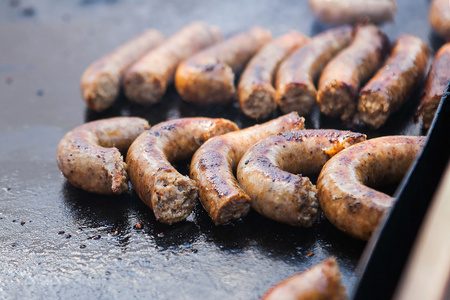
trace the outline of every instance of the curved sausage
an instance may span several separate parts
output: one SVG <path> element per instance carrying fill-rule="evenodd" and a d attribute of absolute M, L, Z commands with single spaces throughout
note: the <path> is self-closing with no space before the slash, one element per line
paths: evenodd
<path fill-rule="evenodd" d="M 416 114 L 416 118 L 421 117 L 423 121 L 423 125 L 425 129 L 430 128 L 432 122 L 443 94 L 450 80 L 450 43 L 447 43 L 440 48 L 437 52 L 428 75 L 425 82 L 424 89 L 424 94 L 421 100 Z"/>
<path fill-rule="evenodd" d="M 217 225 L 229 222 L 233 220 L 238 219 L 246 215 L 250 209 L 250 198 L 239 186 L 236 179 L 233 174 L 241 158 L 249 147 L 258 141 L 271 135 L 286 131 L 293 129 L 302 129 L 304 125 L 304 118 L 299 117 L 297 113 L 292 113 L 264 123 L 247 128 L 236 132 L 232 132 L 209 140 L 196 151 L 191 162 L 190 175 L 198 184 L 200 200 L 213 221 Z"/>
<path fill-rule="evenodd" d="M 309 0 L 310 7 L 315 18 L 327 25 L 334 26 L 348 24 L 355 24 L 363 22 L 369 22 L 377 24 L 393 21 L 397 9 L 396 0 Z"/>
<path fill-rule="evenodd" d="M 281 64 L 276 77 L 276 101 L 282 112 L 287 113 L 292 111 L 296 111 L 301 115 L 305 115 L 309 113 L 316 104 L 317 93 L 315 82 L 325 66 L 336 54 L 350 43 L 353 38 L 353 28 L 349 26 L 343 26 L 338 28 L 328 30 L 315 36 L 305 45 L 296 51 Z"/>
<path fill-rule="evenodd" d="M 294 130 L 271 136 L 253 145 L 242 158 L 237 168 L 237 178 L 242 189 L 251 197 L 251 207 L 264 216 L 280 222 L 296 226 L 310 227 L 316 219 L 319 206 L 316 193 L 316 187 L 304 174 L 318 174 L 328 159 L 336 153 L 354 144 L 366 140 L 366 135 L 348 131 L 330 130 Z"/>
<path fill-rule="evenodd" d="M 399 182 L 421 151 L 425 141 L 425 137 L 407 136 L 387 136 L 368 140 L 347 148 L 330 159 L 323 168 L 317 181 L 318 199 L 322 210 L 329 221 L 339 229 L 356 238 L 363 240 L 368 240 L 382 218 L 387 214 L 396 199 L 370 187 Z"/>
<path fill-rule="evenodd" d="M 123 84 L 126 97 L 130 100 L 142 104 L 154 104 L 160 101 L 164 94 L 168 85 L 172 82 L 176 68 L 181 62 L 202 49 L 212 45 L 222 39 L 221 34 L 219 29 L 201 22 L 193 22 L 182 29 L 164 42 L 158 47 L 139 59 L 125 74 Z"/>
<path fill-rule="evenodd" d="M 103 111 L 112 105 L 118 96 L 123 75 L 128 67 L 149 51 L 163 42 L 164 38 L 162 34 L 158 31 L 153 29 L 149 29 L 142 34 L 119 47 L 111 53 L 92 63 L 84 72 L 81 78 L 81 87 L 82 95 L 86 103 L 92 110 L 99 111 Z"/>
<path fill-rule="evenodd" d="M 335 300 L 344 300 L 348 299 L 345 286 L 341 282 L 342 278 L 335 258 L 331 257 L 324 261 L 299 274 L 292 276 L 273 287 L 260 299 L 263 300 L 272 300 L 295 299 L 314 300 L 318 299 Z"/>
<path fill-rule="evenodd" d="M 450 2 L 447 0 L 433 0 L 430 5 L 429 15 L 428 16 L 430 24 L 434 31 L 440 36 L 450 42 Z"/>
<path fill-rule="evenodd" d="M 238 90 L 239 101 L 241 109 L 245 115 L 257 119 L 266 118 L 276 109 L 275 96 L 276 91 L 273 85 L 274 79 L 278 66 L 282 60 L 296 49 L 300 47 L 310 39 L 301 33 L 292 31 L 275 39 L 263 47 L 250 61 L 246 67 L 239 81 Z"/>
<path fill-rule="evenodd" d="M 199 146 L 212 137 L 239 129 L 236 124 L 226 119 L 199 118 L 185 118 L 166 121 L 158 124 L 142 134 L 135 140 L 129 149 L 126 160 L 128 165 L 130 180 L 139 197 L 148 207 L 152 209 L 158 221 L 169 224 L 184 220 L 193 210 L 197 196 L 197 184 L 187 176 L 181 175 L 170 163 L 178 160 L 189 159 Z"/>
<path fill-rule="evenodd" d="M 175 75 L 175 86 L 182 99 L 188 102 L 200 105 L 223 104 L 229 103 L 232 99 L 236 97 L 235 78 L 235 74 L 240 73 L 250 59 L 261 47 L 272 39 L 270 31 L 259 27 L 254 27 L 248 31 L 235 35 L 228 39 L 199 52 L 179 65 Z"/>
<path fill-rule="evenodd" d="M 390 57 L 384 65 L 365 86 L 361 89 L 358 101 L 358 115 L 361 121 L 373 128 L 376 129 L 384 125 L 390 115 L 401 107 L 417 86 L 421 83 L 427 72 L 430 50 L 426 43 L 418 37 L 408 34 L 404 34 L 399 36 L 393 47 Z"/>
<path fill-rule="evenodd" d="M 142 132 L 150 127 L 147 121 L 143 119 L 134 117 L 117 117 L 113 118 L 89 122 L 77 127 L 66 134 L 58 144 L 56 156 L 59 169 L 71 184 L 86 191 L 101 194 L 120 194 L 124 191 L 128 191 L 128 184 L 127 166 L 121 154 L 126 152 L 131 144 Z"/>
<path fill-rule="evenodd" d="M 317 99 L 321 112 L 329 116 L 336 117 L 340 116 L 342 120 L 347 121 L 352 117 L 356 109 L 356 103 L 360 85 L 367 80 L 380 68 L 388 52 L 389 46 L 389 41 L 386 35 L 374 25 L 365 25 L 357 28 L 354 40 L 347 48 L 342 51 L 327 64 L 319 79 Z"/>

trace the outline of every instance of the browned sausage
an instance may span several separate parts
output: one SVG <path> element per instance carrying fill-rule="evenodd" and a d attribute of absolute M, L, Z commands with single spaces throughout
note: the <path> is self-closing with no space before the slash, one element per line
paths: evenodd
<path fill-rule="evenodd" d="M 315 18 L 324 23 L 332 26 L 348 24 L 356 24 L 362 22 L 369 22 L 379 24 L 392 21 L 397 10 L 396 0 L 309 0 L 309 4 Z"/>
<path fill-rule="evenodd" d="M 448 41 L 449 43 L 450 39 L 450 4 L 449 0 L 433 0 L 430 5 L 429 16 L 428 16 L 430 24 L 434 31 L 440 36 Z"/>
<path fill-rule="evenodd" d="M 309 113 L 316 104 L 317 93 L 315 82 L 325 66 L 333 56 L 349 44 L 353 37 L 353 28 L 349 26 L 343 26 L 338 28 L 329 30 L 315 36 L 307 44 L 296 51 L 281 64 L 276 79 L 276 86 L 277 90 L 276 97 L 276 101 L 282 112 L 287 113 L 292 111 L 296 111 L 301 115 L 305 115 Z"/>
<path fill-rule="evenodd" d="M 345 121 L 349 120 L 354 114 L 360 85 L 370 78 L 381 66 L 388 52 L 389 46 L 389 42 L 387 36 L 379 29 L 373 25 L 365 25 L 357 28 L 355 37 L 352 43 L 329 62 L 321 74 L 318 86 L 318 92 L 317 99 L 321 112 L 328 116 L 339 117 Z"/>
<path fill-rule="evenodd" d="M 173 80 L 175 70 L 179 63 L 202 49 L 212 45 L 222 39 L 221 34 L 219 29 L 201 22 L 193 22 L 182 29 L 164 42 L 158 47 L 141 58 L 126 72 L 123 83 L 126 97 L 130 100 L 142 104 L 153 104 L 159 102 L 162 98 L 168 86 Z"/>
<path fill-rule="evenodd" d="M 127 166 L 123 160 L 121 153 L 125 153 L 133 141 L 145 130 L 149 128 L 148 122 L 144 119 L 133 117 L 118 117 L 90 122 L 77 127 L 65 135 L 58 145 L 56 154 L 58 167 L 71 184 L 86 191 L 101 194 L 120 194 L 124 191 L 128 190 L 128 183 Z"/>
<path fill-rule="evenodd" d="M 273 86 L 275 76 L 278 66 L 282 60 L 296 49 L 300 47 L 310 39 L 301 33 L 292 31 L 277 38 L 263 47 L 250 61 L 246 67 L 239 81 L 238 90 L 239 101 L 241 109 L 245 115 L 257 119 L 266 118 L 276 109 L 275 96 L 276 91 Z"/>
<path fill-rule="evenodd" d="M 311 227 L 316 219 L 319 206 L 316 193 L 316 187 L 304 174 L 318 174 L 328 159 L 336 153 L 354 144 L 366 140 L 366 135 L 349 131 L 329 130 L 293 130 L 277 135 L 271 136 L 253 145 L 242 158 L 237 168 L 237 178 L 242 189 L 251 197 L 251 207 L 264 216 L 274 220 L 296 226 Z"/>
<path fill-rule="evenodd" d="M 185 101 L 199 105 L 222 104 L 228 103 L 237 96 L 235 85 L 235 74 L 240 73 L 253 55 L 265 44 L 271 40 L 271 33 L 266 29 L 259 27 L 254 27 L 248 31 L 234 36 L 213 46 L 199 52 L 179 65 L 176 72 L 175 79 L 175 85 L 178 92 Z"/>
<path fill-rule="evenodd" d="M 153 29 L 149 29 L 139 36 L 129 41 L 109 54 L 92 63 L 84 72 L 81 78 L 81 87 L 82 95 L 87 105 L 92 109 L 96 111 L 101 111 L 106 109 L 112 105 L 118 96 L 123 75 L 127 68 L 131 65 L 146 53 L 160 44 L 164 39 L 163 35 L 158 31 Z"/>
<path fill-rule="evenodd" d="M 318 197 L 321 208 L 329 221 L 339 229 L 356 238 L 364 240 L 368 240 L 382 219 L 390 209 L 396 199 L 370 187 L 380 186 L 399 182 L 421 151 L 425 141 L 425 137 L 407 136 L 386 136 L 368 140 L 352 146 L 342 151 L 330 159 L 323 168 L 319 176 L 317 183 Z"/>
<path fill-rule="evenodd" d="M 156 125 L 139 136 L 131 146 L 126 158 L 129 169 L 130 180 L 139 197 L 146 205 L 152 209 L 158 221 L 169 224 L 184 220 L 193 210 L 197 196 L 197 184 L 187 176 L 181 175 L 170 163 L 179 160 L 189 159 L 199 146 L 211 137 L 223 134 L 238 129 L 237 125 L 230 121 L 223 119 L 197 118 L 183 118 L 163 122 Z"/>
<path fill-rule="evenodd" d="M 429 73 L 425 82 L 424 91 L 424 95 L 421 99 L 419 107 L 418 106 L 417 117 L 422 117 L 424 129 L 428 129 L 430 127 L 444 91 L 450 80 L 450 43 L 447 43 L 440 48 L 436 54 Z"/>
<path fill-rule="evenodd" d="M 348 299 L 345 286 L 341 282 L 342 278 L 335 258 L 331 257 L 324 261 L 299 274 L 293 276 L 279 283 L 268 291 L 261 299 L 264 300 L 292 300 L 296 299 L 301 300 L 343 300 Z"/>
<path fill-rule="evenodd" d="M 191 162 L 190 173 L 191 177 L 198 182 L 199 193 L 200 199 L 204 207 L 216 225 L 223 224 L 242 217 L 246 215 L 250 209 L 250 198 L 239 186 L 236 179 L 233 174 L 241 158 L 249 147 L 258 141 L 271 135 L 286 131 L 293 129 L 302 129 L 304 125 L 304 118 L 299 117 L 297 113 L 292 113 L 264 123 L 247 128 L 236 132 L 232 132 L 209 140 L 198 149 L 194 155 Z"/>
<path fill-rule="evenodd" d="M 429 47 L 418 37 L 408 34 L 404 34 L 399 36 L 386 63 L 365 86 L 361 89 L 358 101 L 358 115 L 361 121 L 373 128 L 376 129 L 384 125 L 390 115 L 398 109 L 403 104 L 426 75 L 428 64 L 428 60 L 430 53 Z"/>

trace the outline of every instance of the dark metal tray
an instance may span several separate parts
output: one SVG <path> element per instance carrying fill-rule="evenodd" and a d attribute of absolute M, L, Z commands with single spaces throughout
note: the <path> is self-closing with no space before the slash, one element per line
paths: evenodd
<path fill-rule="evenodd" d="M 311 229 L 295 228 L 270 221 L 253 212 L 243 220 L 215 228 L 200 204 L 186 222 L 168 226 L 156 222 L 151 212 L 132 191 L 118 198 L 88 194 L 69 185 L 57 168 L 55 160 L 56 145 L 66 132 L 87 121 L 119 115 L 142 116 L 154 124 L 169 119 L 194 116 L 223 117 L 233 120 L 241 127 L 251 126 L 255 121 L 245 117 L 234 104 L 224 107 L 199 108 L 182 102 L 172 87 L 161 104 L 144 108 L 120 99 L 108 112 L 96 113 L 87 109 L 80 96 L 79 81 L 82 72 L 89 63 L 148 27 L 154 27 L 169 35 L 191 21 L 200 20 L 219 26 L 226 36 L 257 25 L 269 28 L 275 36 L 293 29 L 312 35 L 326 28 L 313 21 L 306 1 L 175 1 L 138 1 L 132 2 L 105 0 L 60 1 L 0 1 L 0 206 L 0 296 L 14 299 L 23 298 L 87 298 L 114 299 L 121 298 L 184 299 L 211 298 L 234 299 L 257 299 L 272 285 L 282 279 L 302 271 L 332 255 L 336 257 L 342 272 L 344 285 L 352 292 L 356 281 L 355 267 L 366 244 L 353 239 L 338 231 L 324 217 Z M 392 39 L 404 32 L 417 34 L 435 49 L 443 42 L 431 35 L 427 19 L 428 1 L 400 0 L 395 22 L 382 27 Z M 421 135 L 420 124 L 413 123 L 413 115 L 419 99 L 419 86 L 417 92 L 403 108 L 380 130 L 357 129 L 372 137 L 390 134 Z M 338 121 L 324 117 L 316 110 L 306 118 L 308 128 L 347 128 Z M 143 229 L 135 229 L 136 222 L 142 222 Z M 281 115 L 278 111 L 270 117 Z"/>

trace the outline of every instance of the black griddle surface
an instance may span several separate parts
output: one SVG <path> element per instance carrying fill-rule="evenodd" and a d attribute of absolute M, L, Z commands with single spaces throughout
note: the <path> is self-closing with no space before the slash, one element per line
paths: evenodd
<path fill-rule="evenodd" d="M 323 218 L 311 229 L 295 228 L 270 221 L 252 212 L 245 218 L 232 224 L 215 227 L 199 204 L 187 221 L 170 226 L 156 222 L 151 212 L 133 191 L 121 196 L 98 196 L 74 188 L 61 175 L 55 160 L 56 146 L 65 133 L 84 122 L 114 116 L 142 116 L 153 124 L 169 119 L 194 116 L 223 117 L 233 120 L 242 128 L 256 123 L 240 112 L 236 104 L 223 107 L 199 108 L 181 101 L 174 89 L 170 88 L 163 102 L 152 107 L 140 107 L 120 98 L 107 112 L 97 113 L 87 109 L 80 96 L 79 79 L 85 67 L 93 61 L 149 27 L 157 28 L 168 36 L 191 21 L 200 20 L 219 26 L 226 36 L 245 30 L 254 25 L 268 27 L 275 37 L 292 29 L 311 35 L 326 29 L 313 20 L 306 1 L 112 1 L 0 0 L 0 227 L 0 298 L 18 299 L 47 298 L 70 299 L 74 298 L 119 299 L 141 298 L 152 299 L 257 299 L 272 285 L 289 276 L 302 271 L 332 255 L 337 258 L 345 285 L 351 291 L 356 280 L 354 269 L 366 243 L 347 237 Z M 429 1 L 399 0 L 395 22 L 382 27 L 393 41 L 401 32 L 417 34 L 435 49 L 443 42 L 432 35 L 427 19 Z M 371 137 L 389 134 L 422 135 L 420 124 L 413 123 L 413 115 L 420 95 L 418 90 L 414 97 L 378 131 L 357 128 Z M 316 110 L 307 117 L 307 128 L 326 128 L 349 129 L 337 121 L 324 117 Z M 143 229 L 134 228 L 139 221 Z M 281 115 L 278 111 L 270 117 Z"/>

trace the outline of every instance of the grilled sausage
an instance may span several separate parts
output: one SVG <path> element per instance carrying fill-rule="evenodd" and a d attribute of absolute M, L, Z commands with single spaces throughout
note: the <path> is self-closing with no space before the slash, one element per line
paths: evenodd
<path fill-rule="evenodd" d="M 450 39 L 450 2 L 447 0 L 433 0 L 430 5 L 429 16 L 428 16 L 430 24 L 434 31 L 440 36 L 448 41 L 449 43 Z"/>
<path fill-rule="evenodd" d="M 244 114 L 255 119 L 266 118 L 276 109 L 275 96 L 276 91 L 273 86 L 274 79 L 278 66 L 283 59 L 296 49 L 300 47 L 308 41 L 309 37 L 294 31 L 292 31 L 277 38 L 263 47 L 250 61 L 246 67 L 240 79 L 238 87 L 238 92 L 240 107 Z"/>
<path fill-rule="evenodd" d="M 222 39 L 221 34 L 219 29 L 201 22 L 193 22 L 179 31 L 159 46 L 141 58 L 126 72 L 123 83 L 126 97 L 130 100 L 142 104 L 154 104 L 160 101 L 164 94 L 168 85 L 172 82 L 176 68 L 180 62 L 186 59 L 202 49 L 212 45 Z"/>
<path fill-rule="evenodd" d="M 356 24 L 362 22 L 369 22 L 379 24 L 392 21 L 397 10 L 396 0 L 309 0 L 310 7 L 315 18 L 327 25 L 334 26 L 348 24 Z"/>
<path fill-rule="evenodd" d="M 407 136 L 386 136 L 368 140 L 352 146 L 342 151 L 330 159 L 323 168 L 317 181 L 318 199 L 322 210 L 329 221 L 339 229 L 356 238 L 367 241 L 378 225 L 381 219 L 387 214 L 396 199 L 369 187 L 380 186 L 399 182 L 421 151 L 425 141 L 425 137 Z"/>
<path fill-rule="evenodd" d="M 84 72 L 81 78 L 81 87 L 82 95 L 87 105 L 92 109 L 96 111 L 103 111 L 112 105 L 118 96 L 123 75 L 128 67 L 149 51 L 159 45 L 164 39 L 163 35 L 158 31 L 153 29 L 149 29 L 139 36 L 129 41 L 109 54 L 92 63 Z"/>
<path fill-rule="evenodd" d="M 171 162 L 190 158 L 200 145 L 210 138 L 231 131 L 238 130 L 237 125 L 230 121 L 223 119 L 197 118 L 183 118 L 162 122 L 140 135 L 131 146 L 128 152 L 126 160 L 129 167 L 130 180 L 139 197 L 148 207 L 152 209 L 158 221 L 169 224 L 184 220 L 193 210 L 197 196 L 197 184 L 187 176 L 182 175 L 172 166 Z"/>
<path fill-rule="evenodd" d="M 71 184 L 86 191 L 101 194 L 120 194 L 124 191 L 128 191 L 128 183 L 127 166 L 121 154 L 126 152 L 133 141 L 145 130 L 149 128 L 148 122 L 144 119 L 133 117 L 118 117 L 90 122 L 77 127 L 66 134 L 58 144 L 56 156 L 59 169 Z"/>
<path fill-rule="evenodd" d="M 292 276 L 273 287 L 260 299 L 265 300 L 285 300 L 289 299 L 316 300 L 320 299 L 333 300 L 343 300 L 348 299 L 345 286 L 341 282 L 342 278 L 335 258 L 331 257 L 324 261 L 299 274 Z"/>
<path fill-rule="evenodd" d="M 264 216 L 280 222 L 296 226 L 310 227 L 316 219 L 319 206 L 316 193 L 316 186 L 306 177 L 298 173 L 309 174 L 318 174 L 328 159 L 336 153 L 354 144 L 366 140 L 365 135 L 348 131 L 328 130 L 294 130 L 269 137 L 257 143 L 249 149 L 241 159 L 237 169 L 237 179 L 242 189 L 251 197 L 251 207 Z"/>
<path fill-rule="evenodd" d="M 236 132 L 232 132 L 212 139 L 203 144 L 195 153 L 191 162 L 190 175 L 198 184 L 200 200 L 213 221 L 217 225 L 229 222 L 233 220 L 238 219 L 246 215 L 250 209 L 250 198 L 239 186 L 233 174 L 241 158 L 248 148 L 258 141 L 271 135 L 286 131 L 293 129 L 302 129 L 304 125 L 304 118 L 299 117 L 297 113 L 292 113 L 264 123 L 247 128 Z"/>
<path fill-rule="evenodd" d="M 428 64 L 428 60 L 430 53 L 429 47 L 418 37 L 408 34 L 404 34 L 399 36 L 386 63 L 365 86 L 361 89 L 358 101 L 358 115 L 361 121 L 373 128 L 376 129 L 385 124 L 390 114 L 399 109 L 426 75 Z"/>
<path fill-rule="evenodd" d="M 349 26 L 343 26 L 338 28 L 329 30 L 315 36 L 307 44 L 296 51 L 281 64 L 276 77 L 276 101 L 282 112 L 287 113 L 292 111 L 296 111 L 301 115 L 305 115 L 309 113 L 316 104 L 317 93 L 315 82 L 325 66 L 333 56 L 349 44 L 353 37 L 353 28 Z"/>
<path fill-rule="evenodd" d="M 426 79 L 424 87 L 424 93 L 417 111 L 416 118 L 417 120 L 420 116 L 423 121 L 423 125 L 425 129 L 431 128 L 430 127 L 445 89 L 450 80 L 450 43 L 447 43 L 438 50 L 434 59 L 429 73 Z"/>
<path fill-rule="evenodd" d="M 185 101 L 199 105 L 222 104 L 229 103 L 232 99 L 236 97 L 235 78 L 235 74 L 240 73 L 253 55 L 265 44 L 271 40 L 271 33 L 266 29 L 258 27 L 254 27 L 248 31 L 234 36 L 226 40 L 199 52 L 179 65 L 176 72 L 175 79 L 175 85 L 178 92 Z"/>
<path fill-rule="evenodd" d="M 354 40 L 347 48 L 342 51 L 327 64 L 320 77 L 318 88 L 317 100 L 322 113 L 329 116 L 336 117 L 340 116 L 342 120 L 347 121 L 352 117 L 356 109 L 356 103 L 360 85 L 370 78 L 381 66 L 388 52 L 389 44 L 387 36 L 374 25 L 365 25 L 357 28 Z"/>

